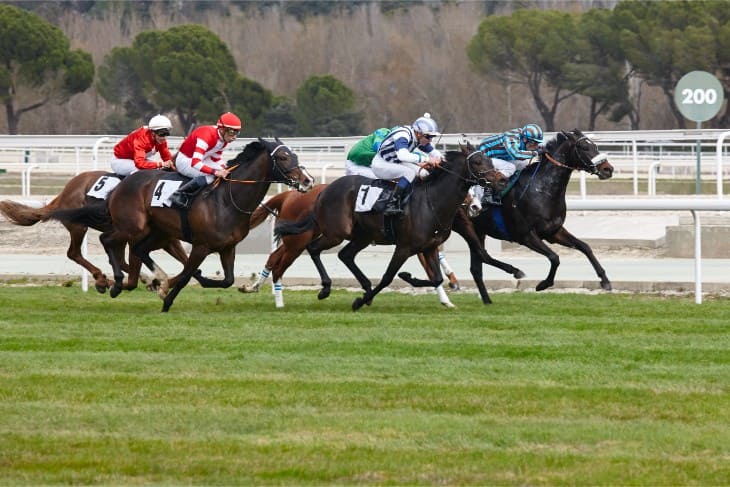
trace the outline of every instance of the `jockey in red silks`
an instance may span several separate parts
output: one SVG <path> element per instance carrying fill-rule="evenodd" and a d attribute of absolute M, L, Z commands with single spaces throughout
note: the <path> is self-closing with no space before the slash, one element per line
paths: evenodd
<path fill-rule="evenodd" d="M 115 145 L 114 150 L 114 157 L 110 164 L 113 172 L 122 177 L 127 176 L 140 170 L 167 168 L 172 167 L 172 157 L 168 147 L 166 138 L 170 133 L 172 126 L 171 122 L 167 117 L 158 114 L 150 119 L 149 124 L 136 129 Z M 155 153 L 159 153 L 163 161 L 155 161 L 149 160 Z"/>
<path fill-rule="evenodd" d="M 170 196 L 170 201 L 173 205 L 185 208 L 189 207 L 192 198 L 201 188 L 210 183 L 217 177 L 227 177 L 229 172 L 222 160 L 223 149 L 237 138 L 242 126 L 241 121 L 234 113 L 226 112 L 220 116 L 216 125 L 201 126 L 192 131 L 182 144 L 176 157 L 175 164 L 178 172 L 193 179 L 186 183 Z"/>

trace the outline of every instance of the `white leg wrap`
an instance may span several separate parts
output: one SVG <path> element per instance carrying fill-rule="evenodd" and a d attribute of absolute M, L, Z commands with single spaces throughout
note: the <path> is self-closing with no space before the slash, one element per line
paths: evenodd
<path fill-rule="evenodd" d="M 451 301 L 449 299 L 443 287 L 441 284 L 435 288 L 439 297 L 439 299 L 440 303 L 448 308 L 453 308 L 455 307 Z"/>
<path fill-rule="evenodd" d="M 448 276 L 453 273 L 453 271 L 446 259 L 444 254 L 442 252 L 438 252 L 438 257 L 441 267 L 442 270 L 445 275 Z"/>
<path fill-rule="evenodd" d="M 283 292 L 283 286 L 280 280 L 275 283 L 274 284 L 273 288 L 274 290 L 275 304 L 277 308 L 283 308 L 284 306 L 283 295 L 282 290 Z"/>

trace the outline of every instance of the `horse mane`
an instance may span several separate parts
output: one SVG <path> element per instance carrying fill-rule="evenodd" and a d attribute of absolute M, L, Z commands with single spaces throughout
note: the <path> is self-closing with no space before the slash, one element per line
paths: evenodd
<path fill-rule="evenodd" d="M 235 164 L 242 166 L 244 166 L 254 160 L 262 151 L 267 149 L 263 142 L 264 141 L 257 140 L 251 142 L 244 147 L 243 151 L 236 155 L 234 159 L 228 161 L 227 165 L 230 167 Z"/>

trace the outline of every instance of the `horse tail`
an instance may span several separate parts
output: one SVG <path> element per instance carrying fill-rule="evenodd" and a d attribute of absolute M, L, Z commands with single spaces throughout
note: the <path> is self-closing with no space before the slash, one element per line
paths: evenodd
<path fill-rule="evenodd" d="M 249 228 L 252 229 L 264 222 L 267 217 L 275 212 L 280 213 L 282 206 L 292 192 L 287 191 L 278 194 L 270 198 L 258 206 L 251 215 L 249 222 Z"/>
<path fill-rule="evenodd" d="M 107 200 L 94 204 L 90 204 L 83 207 L 71 209 L 62 209 L 51 211 L 48 218 L 60 221 L 65 224 L 80 224 L 103 232 L 111 226 L 112 221 L 107 202 Z"/>
<path fill-rule="evenodd" d="M 58 196 L 45 206 L 37 208 L 9 200 L 0 201 L 0 212 L 9 220 L 14 224 L 22 226 L 31 226 L 41 221 L 45 221 L 48 219 L 50 212 L 57 208 L 59 204 L 59 198 Z"/>
<path fill-rule="evenodd" d="M 292 235 L 298 235 L 316 228 L 316 221 L 314 216 L 314 212 L 310 212 L 304 219 L 297 221 L 291 221 L 281 220 L 277 221 L 274 230 L 274 236 L 278 239 L 283 236 Z"/>

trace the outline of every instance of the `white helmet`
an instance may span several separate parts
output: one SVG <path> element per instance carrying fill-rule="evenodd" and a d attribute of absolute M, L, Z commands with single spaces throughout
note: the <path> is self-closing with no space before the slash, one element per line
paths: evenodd
<path fill-rule="evenodd" d="M 159 114 L 152 117 L 149 122 L 148 126 L 151 130 L 156 131 L 166 129 L 169 131 L 172 129 L 172 124 L 170 120 L 164 115 Z"/>
<path fill-rule="evenodd" d="M 425 135 L 436 136 L 440 135 L 438 127 L 436 121 L 432 119 L 429 113 L 424 113 L 424 115 L 413 122 L 412 126 L 413 130 L 421 133 Z"/>

